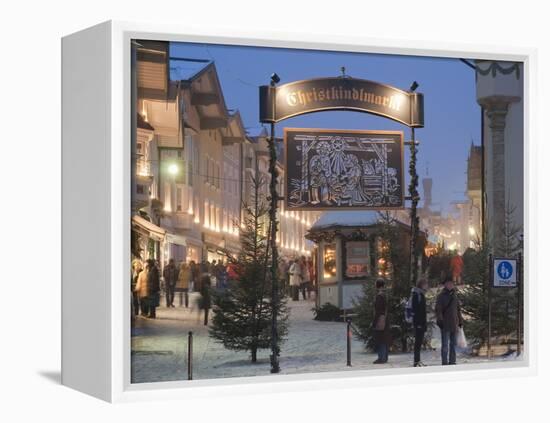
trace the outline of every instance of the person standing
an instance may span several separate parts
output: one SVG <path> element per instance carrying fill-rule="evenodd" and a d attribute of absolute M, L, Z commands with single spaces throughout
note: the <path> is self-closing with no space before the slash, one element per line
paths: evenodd
<path fill-rule="evenodd" d="M 138 292 L 136 288 L 139 275 L 143 269 L 143 266 L 141 260 L 137 259 L 133 262 L 132 271 L 132 277 L 131 286 L 132 294 L 133 308 L 133 312 L 135 316 L 139 315 L 140 311 L 140 303 L 139 296 Z"/>
<path fill-rule="evenodd" d="M 165 266 L 163 272 L 166 294 L 166 307 L 174 307 L 173 303 L 174 299 L 174 295 L 176 283 L 178 279 L 178 271 L 174 263 L 174 259 L 170 258 L 168 265 Z"/>
<path fill-rule="evenodd" d="M 297 257 L 292 264 L 289 269 L 290 280 L 289 281 L 293 301 L 299 301 L 299 289 L 301 281 L 301 277 L 302 273 L 300 263 Z"/>
<path fill-rule="evenodd" d="M 454 285 L 452 273 L 446 273 L 443 281 L 444 287 L 437 297 L 436 306 L 436 314 L 437 324 L 441 331 L 441 340 L 442 344 L 441 349 L 442 365 L 452 365 L 456 364 L 456 343 L 458 330 L 463 324 L 463 319 L 460 310 L 460 305 Z"/>
<path fill-rule="evenodd" d="M 187 309 L 189 305 L 189 289 L 191 278 L 191 270 L 190 265 L 182 261 L 178 275 L 177 282 L 175 286 L 175 291 L 179 292 L 179 304 L 180 308 L 184 303 Z"/>
<path fill-rule="evenodd" d="M 227 273 L 227 277 L 229 282 L 237 281 L 239 278 L 238 267 L 236 263 L 232 261 L 230 262 L 229 262 L 226 269 Z"/>
<path fill-rule="evenodd" d="M 190 279 L 189 292 L 192 292 L 196 290 L 196 286 L 198 285 L 199 273 L 199 265 L 193 260 L 191 260 L 189 264 L 190 275 L 191 275 Z"/>
<path fill-rule="evenodd" d="M 149 294 L 148 273 L 148 269 L 149 263 L 147 262 L 144 269 L 141 270 L 138 276 L 135 289 L 139 300 L 139 307 L 141 312 L 141 316 L 146 317 L 149 311 Z"/>
<path fill-rule="evenodd" d="M 222 261 L 223 260 L 219 259 L 214 269 L 216 280 L 216 288 L 219 289 L 223 289 L 224 279 L 225 276 L 226 278 L 225 270 L 225 266 Z"/>
<path fill-rule="evenodd" d="M 312 258 L 310 256 L 306 261 L 306 265 L 309 277 L 309 282 L 307 288 L 308 299 L 312 298 L 311 297 L 311 293 L 314 289 L 315 281 L 315 275 Z"/>
<path fill-rule="evenodd" d="M 382 364 L 387 363 L 388 359 L 389 329 L 389 324 L 387 310 L 387 301 L 385 291 L 385 281 L 382 279 L 377 279 L 375 285 L 377 291 L 374 304 L 374 314 L 373 325 L 375 346 L 378 357 L 372 364 Z"/>
<path fill-rule="evenodd" d="M 209 312 L 211 305 L 211 291 L 210 293 L 211 281 L 210 274 L 206 273 L 201 277 L 200 289 L 200 293 L 201 297 L 199 301 L 199 314 L 201 309 L 204 310 L 204 326 L 208 325 L 208 320 Z"/>
<path fill-rule="evenodd" d="M 451 257 L 450 265 L 452 273 L 452 276 L 454 283 L 459 284 L 463 283 L 462 282 L 462 275 L 464 263 L 461 255 L 457 253 L 456 252 L 452 258 Z"/>
<path fill-rule="evenodd" d="M 154 260 L 150 259 L 149 258 L 148 263 L 147 279 L 148 291 L 148 317 L 153 319 L 156 318 L 156 307 L 158 307 L 160 298 L 160 274 L 159 269 L 157 265 Z"/>
<path fill-rule="evenodd" d="M 306 294 L 309 290 L 310 278 L 310 274 L 308 266 L 306 261 L 306 257 L 302 255 L 300 263 L 301 278 L 300 285 L 300 292 L 301 290 L 303 300 L 306 300 Z"/>
<path fill-rule="evenodd" d="M 414 367 L 421 367 L 425 366 L 421 361 L 420 354 L 421 356 L 421 349 L 427 329 L 427 316 L 426 299 L 425 294 L 428 286 L 426 279 L 423 278 L 418 280 L 417 286 L 412 289 L 412 301 L 413 325 L 415 337 L 414 350 Z"/>

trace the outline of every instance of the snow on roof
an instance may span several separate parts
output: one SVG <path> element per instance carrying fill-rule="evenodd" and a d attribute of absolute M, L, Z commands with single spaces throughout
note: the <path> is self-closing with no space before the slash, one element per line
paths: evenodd
<path fill-rule="evenodd" d="M 316 230 L 333 226 L 347 226 L 354 227 L 375 225 L 380 219 L 379 212 L 374 211 L 343 210 L 345 211 L 331 211 L 323 212 L 319 219 L 312 225 L 311 230 Z M 401 221 L 398 217 L 394 215 L 395 220 Z"/>

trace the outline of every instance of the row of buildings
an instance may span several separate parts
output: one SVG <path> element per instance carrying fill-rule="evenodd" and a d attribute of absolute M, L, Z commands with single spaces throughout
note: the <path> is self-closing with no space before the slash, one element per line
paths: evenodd
<path fill-rule="evenodd" d="M 133 79 L 132 83 L 135 121 L 132 148 L 132 251 L 135 257 L 154 258 L 163 263 L 172 258 L 177 262 L 226 259 L 227 254 L 236 255 L 240 249 L 239 236 L 243 218 L 242 205 L 250 201 L 253 195 L 252 178 L 263 179 L 262 194 L 267 195 L 270 177 L 266 130 L 255 136 L 248 135 L 238 111 L 227 107 L 214 62 L 208 61 L 171 57 L 169 42 L 138 41 L 133 44 Z M 287 212 L 281 202 L 279 212 L 280 229 L 277 240 L 281 255 L 288 258 L 311 254 L 312 244 L 303 237 L 318 216 L 312 212 Z M 284 176 L 284 167 L 278 162 L 281 189 Z M 282 141 L 277 139 L 277 148 L 282 153 Z"/>
<path fill-rule="evenodd" d="M 475 248 L 479 239 L 486 237 L 495 252 L 506 253 L 502 247 L 507 233 L 519 238 L 512 242 L 521 245 L 524 227 L 524 147 L 523 64 L 516 62 L 507 62 L 484 60 L 477 60 L 471 65 L 475 74 L 476 88 L 476 100 L 480 107 L 481 133 L 481 145 L 471 144 L 466 165 L 466 176 L 465 199 L 454 202 L 450 213 L 446 217 L 431 209 L 431 193 L 432 179 L 428 177 L 423 179 L 424 196 L 424 205 L 420 213 L 421 225 L 430 235 L 430 241 L 461 253 L 470 247 Z"/>

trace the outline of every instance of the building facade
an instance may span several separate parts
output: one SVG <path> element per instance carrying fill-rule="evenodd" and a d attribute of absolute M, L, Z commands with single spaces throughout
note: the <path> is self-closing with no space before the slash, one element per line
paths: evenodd
<path fill-rule="evenodd" d="M 225 260 L 228 255 L 236 256 L 240 249 L 239 234 L 242 224 L 242 204 L 251 201 L 253 193 L 252 177 L 263 180 L 262 195 L 267 198 L 270 178 L 266 131 L 255 137 L 248 137 L 239 112 L 227 108 L 215 64 L 208 61 L 170 57 L 168 43 L 141 41 L 134 46 L 135 78 L 136 129 L 133 145 L 132 222 L 133 232 L 138 235 L 142 258 L 154 258 L 165 264 L 171 258 L 177 262 Z M 305 234 L 317 217 L 313 212 L 287 212 L 280 201 L 278 217 L 280 223 L 277 242 L 282 256 L 288 258 L 310 254 L 313 244 L 305 239 Z M 279 192 L 284 192 L 284 166 L 279 160 L 277 167 L 279 174 Z M 278 154 L 282 158 L 282 141 L 277 139 Z"/>

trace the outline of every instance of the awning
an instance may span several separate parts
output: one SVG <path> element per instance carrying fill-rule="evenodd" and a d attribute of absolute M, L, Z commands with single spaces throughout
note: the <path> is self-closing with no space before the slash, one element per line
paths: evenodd
<path fill-rule="evenodd" d="M 187 238 L 184 236 L 170 233 L 166 233 L 166 241 L 172 244 L 175 244 L 183 246 L 187 246 Z"/>
<path fill-rule="evenodd" d="M 166 235 L 166 230 L 147 220 L 135 214 L 132 218 L 132 225 L 139 229 L 151 238 L 158 241 L 163 241 Z"/>

